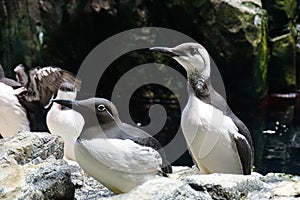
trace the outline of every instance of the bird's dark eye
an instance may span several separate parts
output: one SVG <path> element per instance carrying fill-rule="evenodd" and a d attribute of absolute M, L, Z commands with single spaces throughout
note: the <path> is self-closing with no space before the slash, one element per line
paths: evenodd
<path fill-rule="evenodd" d="M 105 106 L 103 104 L 99 104 L 101 105 L 98 105 L 97 110 L 98 108 L 98 111 L 102 112 L 106 110 Z"/>
<path fill-rule="evenodd" d="M 193 48 L 194 47 L 190 47 L 190 54 L 193 55 L 198 53 L 197 49 Z"/>

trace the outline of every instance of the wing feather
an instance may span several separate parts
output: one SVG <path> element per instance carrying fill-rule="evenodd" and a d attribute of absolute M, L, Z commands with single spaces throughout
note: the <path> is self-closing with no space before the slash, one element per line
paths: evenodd
<path fill-rule="evenodd" d="M 36 68 L 29 71 L 30 82 L 27 86 L 28 96 L 28 101 L 32 101 L 36 100 L 41 102 L 43 106 L 46 106 L 49 102 L 53 95 L 56 95 L 57 92 L 61 83 L 65 82 L 69 82 L 74 84 L 77 90 L 80 90 L 81 82 L 70 72 L 62 69 L 58 67 L 56 67 L 48 66 L 50 67 Z"/>
<path fill-rule="evenodd" d="M 159 172 L 162 161 L 161 157 L 159 153 L 153 149 L 149 147 L 142 146 L 128 139 L 127 140 L 117 139 L 102 139 L 98 138 L 100 139 L 86 140 L 80 142 L 92 157 L 108 167 L 114 170 L 126 172 L 131 173 L 148 173 Z"/>

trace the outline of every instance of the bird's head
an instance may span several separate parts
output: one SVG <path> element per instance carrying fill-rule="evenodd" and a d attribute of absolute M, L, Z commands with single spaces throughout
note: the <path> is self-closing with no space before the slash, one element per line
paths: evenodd
<path fill-rule="evenodd" d="M 117 110 L 113 103 L 106 99 L 102 98 L 88 98 L 90 99 L 74 101 L 63 99 L 53 99 L 52 101 L 54 102 L 70 108 L 80 113 L 84 118 L 86 125 L 90 124 L 94 125 L 96 118 L 100 125 L 107 123 L 114 122 L 118 122 L 120 121 Z"/>
<path fill-rule="evenodd" d="M 206 76 L 209 76 L 210 70 L 210 58 L 208 53 L 205 48 L 201 45 L 197 43 L 184 43 L 172 48 L 164 47 L 156 47 L 150 48 L 151 51 L 158 52 L 164 55 L 171 57 L 177 61 L 186 70 L 188 75 L 196 71 Z"/>
<path fill-rule="evenodd" d="M 57 94 L 57 97 L 55 98 L 59 99 L 74 100 L 75 100 L 77 95 L 77 90 L 74 84 L 73 84 L 69 82 L 63 82 L 59 87 Z"/>

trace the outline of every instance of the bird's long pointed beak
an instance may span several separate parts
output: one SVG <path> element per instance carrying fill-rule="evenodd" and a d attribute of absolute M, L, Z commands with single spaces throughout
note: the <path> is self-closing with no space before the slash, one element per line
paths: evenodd
<path fill-rule="evenodd" d="M 51 101 L 59 104 L 63 106 L 65 106 L 69 108 L 73 109 L 77 111 L 79 107 L 79 105 L 77 101 L 74 101 L 62 99 L 52 99 Z"/>
<path fill-rule="evenodd" d="M 160 47 L 153 47 L 149 49 L 151 51 L 158 52 L 164 55 L 171 57 L 175 57 L 180 56 L 172 49 L 174 48 Z"/>

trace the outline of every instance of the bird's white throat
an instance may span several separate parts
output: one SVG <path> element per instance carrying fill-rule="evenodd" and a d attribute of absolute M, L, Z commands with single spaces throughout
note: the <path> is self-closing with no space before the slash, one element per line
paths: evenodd
<path fill-rule="evenodd" d="M 76 99 L 77 93 L 76 91 L 67 91 L 69 92 L 58 90 L 57 96 L 56 99 L 61 99 L 74 100 Z"/>

